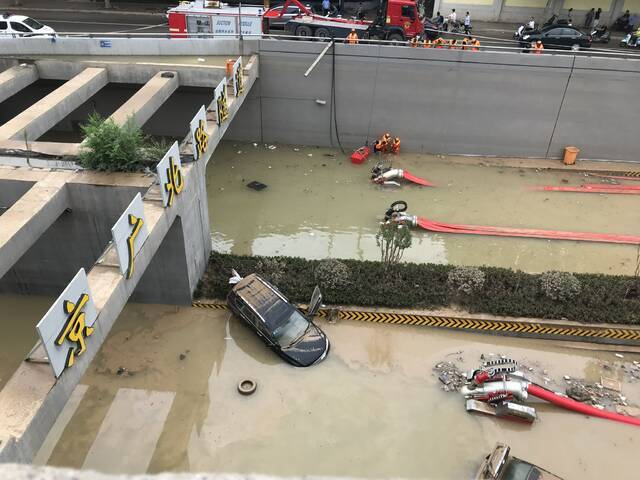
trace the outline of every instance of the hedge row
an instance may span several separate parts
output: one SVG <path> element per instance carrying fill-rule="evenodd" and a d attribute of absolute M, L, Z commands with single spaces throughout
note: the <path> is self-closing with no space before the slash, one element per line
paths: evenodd
<path fill-rule="evenodd" d="M 351 281 L 348 287 L 323 288 L 326 303 L 347 305 L 416 308 L 435 308 L 459 305 L 469 311 L 497 315 L 552 319 L 566 319 L 587 323 L 640 324 L 640 298 L 628 298 L 627 292 L 634 281 L 632 277 L 595 274 L 575 274 L 581 285 L 580 293 L 572 300 L 560 301 L 546 297 L 540 287 L 540 275 L 492 267 L 481 267 L 486 277 L 482 290 L 474 294 L 461 294 L 452 290 L 447 284 L 448 274 L 454 266 L 444 265 L 404 263 L 390 266 L 386 272 L 381 263 L 373 261 L 341 260 L 349 268 Z M 196 298 L 225 298 L 229 289 L 228 280 L 233 267 L 243 276 L 253 272 L 261 274 L 278 286 L 283 293 L 294 302 L 306 303 L 316 283 L 314 273 L 319 261 L 288 257 L 268 257 L 242 256 L 214 253 L 210 257 L 209 266 L 196 291 Z"/>

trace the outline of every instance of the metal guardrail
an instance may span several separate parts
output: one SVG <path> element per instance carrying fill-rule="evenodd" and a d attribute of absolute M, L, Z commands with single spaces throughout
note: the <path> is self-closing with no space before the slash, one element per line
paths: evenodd
<path fill-rule="evenodd" d="M 169 32 L 127 32 L 60 32 L 53 36 L 37 37 L 39 36 L 19 37 L 24 40 L 34 39 L 39 40 L 45 38 L 53 42 L 63 38 L 84 39 L 171 39 L 177 41 L 199 39 L 214 39 L 227 40 L 231 39 L 244 40 L 259 40 L 263 39 L 284 40 L 293 40 L 303 42 L 327 42 L 333 40 L 338 43 L 348 44 L 347 40 L 342 38 L 312 37 L 300 37 L 292 35 L 280 34 L 245 35 L 221 35 L 202 33 L 192 34 L 187 37 L 178 37 Z M 640 54 L 617 49 L 603 49 L 593 48 L 573 50 L 545 48 L 542 55 L 557 55 L 585 57 L 640 59 Z M 530 55 L 526 48 L 520 45 L 518 40 L 502 39 L 477 35 L 472 35 L 485 43 L 476 48 L 481 52 L 494 52 L 526 54 Z M 402 48 L 424 48 L 423 46 L 411 47 L 408 41 L 399 41 L 368 39 L 360 39 L 358 43 L 362 45 L 369 45 L 390 46 Z M 440 48 L 430 47 L 436 50 L 454 50 L 463 51 L 460 44 L 454 48 L 447 46 Z M 443 32 L 443 36 L 458 36 L 463 38 L 469 35 L 455 33 Z M 0 41 L 11 41 L 10 37 L 0 37 Z M 471 47 L 467 47 L 466 51 L 471 51 Z M 519 44 L 513 47 L 508 44 Z"/>

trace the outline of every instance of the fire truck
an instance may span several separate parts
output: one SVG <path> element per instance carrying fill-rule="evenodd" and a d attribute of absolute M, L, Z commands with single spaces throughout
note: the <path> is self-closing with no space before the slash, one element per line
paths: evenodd
<path fill-rule="evenodd" d="M 199 37 L 213 37 L 236 36 L 241 32 L 243 36 L 260 36 L 262 32 L 262 20 L 265 9 L 261 7 L 251 6 L 230 6 L 217 1 L 197 0 L 189 2 L 182 2 L 177 6 L 167 11 L 169 31 L 172 38 Z"/>

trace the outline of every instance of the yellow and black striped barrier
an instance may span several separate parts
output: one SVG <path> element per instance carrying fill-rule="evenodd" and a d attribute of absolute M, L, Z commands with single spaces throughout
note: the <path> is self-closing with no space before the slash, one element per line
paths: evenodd
<path fill-rule="evenodd" d="M 470 318 L 417 314 L 340 309 L 336 311 L 340 319 L 387 324 L 425 326 L 481 333 L 485 333 L 509 336 L 562 340 L 625 345 L 640 345 L 640 329 L 599 327 L 595 326 L 569 325 L 564 325 L 553 323 L 543 323 Z M 194 302 L 193 307 L 216 309 L 226 309 L 227 305 L 223 303 Z M 317 314 L 323 317 L 329 315 L 329 310 L 323 309 Z"/>

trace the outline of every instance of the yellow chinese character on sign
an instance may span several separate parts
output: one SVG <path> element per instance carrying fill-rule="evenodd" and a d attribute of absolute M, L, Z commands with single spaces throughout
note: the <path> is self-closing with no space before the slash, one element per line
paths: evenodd
<path fill-rule="evenodd" d="M 217 120 L 218 126 L 227 119 L 229 115 L 227 104 L 227 97 L 226 88 L 223 88 L 220 95 L 217 100 Z"/>
<path fill-rule="evenodd" d="M 128 268 L 126 274 L 126 278 L 129 279 L 133 274 L 134 270 L 134 266 L 135 248 L 134 246 L 135 240 L 141 229 L 144 222 L 142 218 L 137 217 L 130 213 L 128 217 L 129 221 L 129 224 L 133 226 L 131 234 L 127 239 L 127 244 L 129 259 L 128 264 Z"/>
<path fill-rule="evenodd" d="M 200 120 L 197 128 L 195 132 L 195 137 L 196 143 L 195 147 L 197 151 L 197 159 L 199 159 L 206 151 L 208 144 L 209 137 L 207 133 L 206 134 L 205 124 L 204 120 Z"/>
<path fill-rule="evenodd" d="M 169 166 L 166 171 L 168 180 L 168 182 L 164 184 L 165 191 L 167 192 L 168 196 L 167 206 L 171 207 L 174 200 L 175 195 L 180 194 L 184 187 L 184 180 L 180 168 L 176 165 L 174 163 L 173 157 L 169 157 Z"/>
<path fill-rule="evenodd" d="M 63 303 L 64 312 L 68 315 L 64 326 L 55 341 L 56 345 L 61 346 L 65 340 L 76 344 L 76 346 L 68 349 L 65 366 L 70 368 L 74 363 L 75 357 L 81 355 L 86 349 L 85 336 L 89 336 L 93 333 L 94 329 L 85 325 L 85 314 L 82 310 L 90 298 L 87 294 L 82 294 L 76 303 L 66 300 Z"/>
<path fill-rule="evenodd" d="M 239 67 L 236 71 L 235 74 L 235 78 L 237 95 L 243 94 L 244 90 L 243 78 L 242 67 L 242 62 L 240 62 Z"/>

